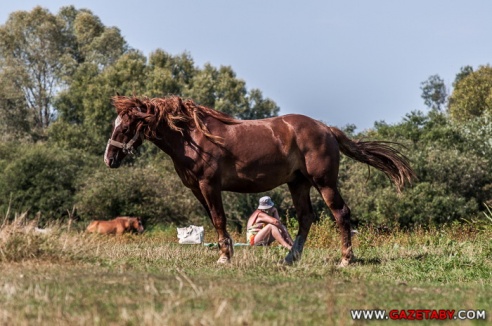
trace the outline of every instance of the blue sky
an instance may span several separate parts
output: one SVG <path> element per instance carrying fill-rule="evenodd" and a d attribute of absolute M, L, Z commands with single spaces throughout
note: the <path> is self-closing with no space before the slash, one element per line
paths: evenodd
<path fill-rule="evenodd" d="M 421 98 L 420 84 L 432 75 L 439 74 L 450 89 L 455 76 L 463 65 L 471 65 L 474 69 L 492 62 L 492 1 L 484 0 L 426 0 L 319 1 L 227 0 L 131 1 L 75 0 L 71 1 L 45 0 L 18 0 L 3 2 L 0 9 L 0 25 L 6 21 L 9 13 L 19 10 L 30 10 L 38 4 L 56 14 L 60 7 L 67 5 L 90 9 L 105 25 L 118 27 L 130 46 L 140 50 L 147 55 L 158 47 L 174 55 L 188 51 L 198 67 L 208 62 L 215 66 L 229 65 L 249 88 L 260 88 L 264 96 L 273 99 L 281 108 L 280 114 L 301 113 L 323 121 L 328 124 L 342 127 L 348 124 L 355 124 L 359 131 L 373 127 L 375 120 L 398 124 L 410 111 L 426 109 Z"/>

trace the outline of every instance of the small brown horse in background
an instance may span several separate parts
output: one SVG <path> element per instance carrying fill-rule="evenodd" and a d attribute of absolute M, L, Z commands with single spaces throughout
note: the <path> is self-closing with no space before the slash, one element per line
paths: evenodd
<path fill-rule="evenodd" d="M 140 217 L 126 217 L 118 217 L 112 220 L 107 221 L 105 220 L 95 220 L 91 222 L 88 226 L 86 230 L 91 233 L 94 232 L 101 234 L 112 234 L 121 235 L 128 232 L 133 232 L 142 233 L 144 230 L 141 219 Z"/>
<path fill-rule="evenodd" d="M 351 158 L 381 170 L 394 182 L 399 192 L 407 181 L 411 181 L 414 175 L 406 157 L 385 142 L 377 141 L 352 141 L 340 130 L 302 115 L 292 114 L 259 120 L 242 121 L 212 109 L 198 105 L 191 100 L 183 100 L 177 96 L 150 99 L 146 98 L 115 96 L 112 100 L 118 114 L 112 134 L 107 144 L 104 160 L 109 168 L 118 168 L 125 156 L 130 153 L 146 139 L 153 143 L 171 157 L 175 168 L 184 185 L 190 189 L 206 210 L 217 232 L 220 254 L 219 263 L 228 263 L 233 254 L 233 243 L 226 229 L 226 220 L 222 200 L 221 191 L 248 193 L 265 192 L 287 182 L 299 222 L 299 230 L 292 248 L 285 258 L 287 265 L 300 259 L 307 236 L 315 217 L 310 198 L 310 187 L 315 187 L 331 210 L 341 231 L 342 245 L 342 257 L 341 266 L 347 266 L 353 258 L 350 225 L 350 210 L 342 198 L 337 187 L 340 151 Z"/>

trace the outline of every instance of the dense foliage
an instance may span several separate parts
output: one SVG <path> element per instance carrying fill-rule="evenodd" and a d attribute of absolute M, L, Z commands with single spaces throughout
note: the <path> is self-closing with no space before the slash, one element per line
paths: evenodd
<path fill-rule="evenodd" d="M 184 96 L 242 119 L 258 119 L 277 115 L 280 109 L 258 89 L 247 90 L 245 81 L 237 78 L 231 67 L 196 66 L 190 54 L 172 55 L 159 48 L 146 57 L 138 50 L 129 47 L 117 28 L 105 26 L 90 10 L 62 7 L 56 16 L 43 8 L 12 13 L 5 24 L 0 27 L 0 197 L 0 212 L 28 210 L 30 215 L 50 219 L 60 219 L 75 206 L 81 219 L 108 218 L 118 215 L 140 215 L 150 223 L 163 222 L 181 224 L 205 220 L 205 212 L 188 189 L 182 185 L 169 159 L 150 144 L 146 144 L 118 170 L 108 170 L 101 157 L 115 117 L 109 98 L 117 92 L 127 95 L 135 94 L 152 97 L 173 94 Z M 469 220 L 483 215 L 485 203 L 492 205 L 492 113 L 491 109 L 492 75 L 487 65 L 475 71 L 467 66 L 457 73 L 453 91 L 448 101 L 444 81 L 436 74 L 421 85 L 425 105 L 431 110 L 410 112 L 400 123 L 389 125 L 383 121 L 375 123 L 373 129 L 355 135 L 353 125 L 346 128 L 351 137 L 392 141 L 402 144 L 401 150 L 409 157 L 418 176 L 417 180 L 399 196 L 385 175 L 343 156 L 340 174 L 340 190 L 351 208 L 355 223 L 410 227 L 416 225 L 438 225 L 454 221 Z M 224 193 L 224 204 L 230 220 L 239 229 L 261 195 Z M 288 220 L 295 215 L 287 188 L 283 186 L 269 192 Z M 319 215 L 328 210 L 319 196 L 313 189 L 313 206 Z"/>
<path fill-rule="evenodd" d="M 449 108 L 451 116 L 458 121 L 465 121 L 471 118 L 481 116 L 486 112 L 491 113 L 492 111 L 492 67 L 488 66 L 482 66 L 477 71 L 468 74 L 462 78 L 455 84 L 455 88 L 450 100 L 450 104 Z"/>

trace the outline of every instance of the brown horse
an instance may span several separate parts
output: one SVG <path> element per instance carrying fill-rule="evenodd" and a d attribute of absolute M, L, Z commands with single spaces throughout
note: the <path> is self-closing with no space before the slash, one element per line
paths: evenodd
<path fill-rule="evenodd" d="M 340 151 L 351 158 L 381 170 L 394 182 L 399 192 L 406 182 L 415 177 L 406 157 L 385 142 L 375 141 L 353 142 L 340 130 L 302 115 L 293 114 L 259 120 L 242 121 L 212 109 L 198 105 L 191 100 L 183 100 L 176 96 L 164 98 L 146 98 L 115 96 L 112 100 L 118 114 L 112 134 L 107 144 L 104 161 L 111 168 L 118 168 L 123 158 L 145 140 L 149 140 L 171 157 L 175 168 L 184 185 L 190 189 L 206 210 L 217 232 L 220 254 L 219 263 L 229 262 L 233 254 L 233 243 L 226 229 L 226 220 L 222 200 L 221 191 L 248 193 L 265 192 L 287 182 L 299 222 L 299 229 L 293 247 L 285 258 L 287 264 L 300 259 L 308 233 L 315 217 L 309 196 L 311 187 L 317 189 L 332 212 L 341 231 L 342 245 L 342 266 L 348 265 L 353 258 L 350 225 L 350 211 L 337 189 Z"/>
<path fill-rule="evenodd" d="M 106 220 L 95 220 L 90 223 L 85 231 L 92 233 L 93 232 L 101 234 L 112 234 L 121 235 L 128 232 L 135 232 L 142 233 L 144 230 L 141 219 L 140 217 L 118 217 L 112 220 L 104 221 Z"/>

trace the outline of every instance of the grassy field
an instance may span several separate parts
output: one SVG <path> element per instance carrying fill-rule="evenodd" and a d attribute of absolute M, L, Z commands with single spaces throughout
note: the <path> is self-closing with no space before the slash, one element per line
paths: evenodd
<path fill-rule="evenodd" d="M 288 268 L 278 263 L 287 253 L 282 247 L 236 247 L 233 262 L 226 266 L 216 266 L 217 250 L 198 245 L 178 245 L 174 229 L 147 232 L 139 236 L 110 237 L 89 235 L 77 230 L 84 226 L 53 226 L 51 234 L 39 234 L 12 223 L 5 223 L 0 229 L 0 325 L 336 325 L 362 324 L 381 325 L 409 323 L 401 320 L 369 321 L 353 321 L 350 309 L 408 310 L 413 309 L 487 310 L 486 321 L 447 321 L 443 323 L 465 325 L 490 323 L 492 319 L 492 228 L 468 225 L 410 232 L 396 231 L 383 234 L 374 229 L 360 229 L 354 243 L 358 262 L 346 269 L 335 268 L 341 254 L 337 231 L 329 221 L 313 227 L 302 261 Z M 215 233 L 209 229 L 205 241 L 214 241 Z M 424 320 L 418 324 L 442 324 L 442 321 Z M 236 241 L 245 241 L 241 235 L 234 234 Z"/>

